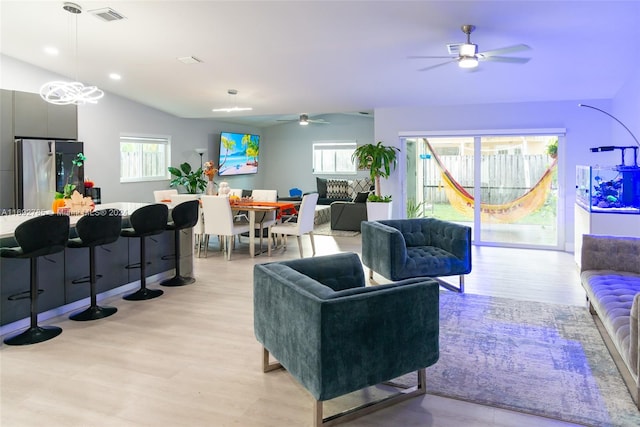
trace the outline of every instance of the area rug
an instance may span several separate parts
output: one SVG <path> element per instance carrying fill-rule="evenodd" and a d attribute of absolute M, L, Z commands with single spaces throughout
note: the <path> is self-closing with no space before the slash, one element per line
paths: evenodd
<path fill-rule="evenodd" d="M 330 223 L 324 223 L 314 226 L 314 234 L 317 235 L 333 236 L 350 237 L 356 236 L 361 233 L 358 231 L 333 230 L 330 227 Z"/>
<path fill-rule="evenodd" d="M 559 305 L 449 292 L 442 292 L 440 304 L 440 360 L 427 370 L 427 393 L 592 426 L 640 426 L 640 415 L 586 307 Z M 408 382 L 407 375 L 401 379 Z"/>

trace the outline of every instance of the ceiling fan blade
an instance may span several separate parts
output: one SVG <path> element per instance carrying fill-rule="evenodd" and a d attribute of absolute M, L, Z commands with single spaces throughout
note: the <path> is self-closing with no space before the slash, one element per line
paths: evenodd
<path fill-rule="evenodd" d="M 528 50 L 532 49 L 528 45 L 524 44 L 520 44 L 511 46 L 482 52 L 477 53 L 482 56 L 487 57 L 522 51 Z"/>
<path fill-rule="evenodd" d="M 459 59 L 460 58 L 455 58 L 448 61 L 427 67 L 416 70 L 419 71 L 425 71 L 429 70 L 445 65 L 453 62 L 457 62 Z"/>
<path fill-rule="evenodd" d="M 494 56 L 484 57 L 479 56 L 478 59 L 484 61 L 499 62 L 512 63 L 516 63 L 523 64 L 528 62 L 531 58 L 513 57 Z"/>
<path fill-rule="evenodd" d="M 408 59 L 456 59 L 456 57 L 452 56 L 407 56 Z"/>
<path fill-rule="evenodd" d="M 317 120 L 309 119 L 308 122 L 316 124 L 329 124 L 331 123 L 323 120 Z"/>

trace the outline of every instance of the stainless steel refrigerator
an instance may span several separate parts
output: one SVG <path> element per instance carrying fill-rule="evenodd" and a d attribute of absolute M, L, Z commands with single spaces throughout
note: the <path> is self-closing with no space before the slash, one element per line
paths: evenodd
<path fill-rule="evenodd" d="M 15 144 L 15 208 L 20 209 L 27 209 L 50 210 L 56 192 L 63 192 L 64 185 L 68 183 L 75 184 L 79 193 L 84 195 L 84 166 L 74 168 L 72 161 L 78 154 L 83 152 L 83 143 L 78 141 L 41 139 L 16 139 Z M 73 177 L 69 177 L 73 170 Z"/>

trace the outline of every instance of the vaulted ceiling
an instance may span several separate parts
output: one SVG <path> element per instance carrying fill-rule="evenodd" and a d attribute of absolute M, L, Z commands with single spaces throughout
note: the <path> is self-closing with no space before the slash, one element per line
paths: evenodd
<path fill-rule="evenodd" d="M 249 117 L 260 117 L 260 124 L 278 123 L 277 119 L 328 113 L 369 111 L 385 107 L 612 98 L 637 69 L 640 61 L 640 1 L 313 1 L 299 0 L 277 1 L 127 1 L 77 1 L 84 13 L 74 16 L 62 9 L 62 1 L 1 1 L 0 51 L 6 55 L 100 88 L 180 117 L 251 121 Z M 446 44 L 466 41 L 460 25 L 473 23 L 477 28 L 470 38 L 483 51 L 524 43 L 532 50 L 509 55 L 531 57 L 527 64 L 483 62 L 471 73 L 452 63 L 426 71 L 416 71 L 445 60 L 406 58 L 413 55 L 448 56 Z M 97 18 L 91 11 L 110 7 L 126 19 L 107 22 Z M 252 111 L 227 113 L 210 110 L 234 105 L 254 107 Z M 61 53 L 53 57 L 42 52 L 45 46 L 56 46 Z M 177 57 L 197 57 L 202 63 L 184 64 Z M 108 78 L 113 71 L 123 77 L 118 82 Z M 228 95 L 227 89 L 237 89 L 238 95 Z"/>

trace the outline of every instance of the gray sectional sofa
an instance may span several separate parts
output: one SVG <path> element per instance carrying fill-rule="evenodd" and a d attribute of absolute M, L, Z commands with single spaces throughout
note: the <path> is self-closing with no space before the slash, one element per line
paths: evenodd
<path fill-rule="evenodd" d="M 581 256 L 581 282 L 586 292 L 590 312 L 598 316 L 607 335 L 605 341 L 611 353 L 620 355 L 614 359 L 623 377 L 636 404 L 640 408 L 639 398 L 640 384 L 639 379 L 640 365 L 638 355 L 640 351 L 639 337 L 640 333 L 639 323 L 640 303 L 640 238 L 593 235 L 584 235 Z"/>

